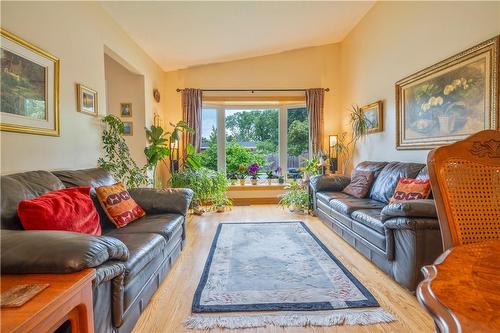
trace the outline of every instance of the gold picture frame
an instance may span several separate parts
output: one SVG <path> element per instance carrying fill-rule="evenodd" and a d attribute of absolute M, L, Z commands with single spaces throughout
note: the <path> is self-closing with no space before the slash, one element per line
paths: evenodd
<path fill-rule="evenodd" d="M 401 150 L 424 149 L 430 149 L 462 140 L 474 133 L 487 129 L 498 129 L 499 96 L 498 92 L 499 70 L 499 49 L 500 35 L 488 40 L 396 82 L 396 149 Z"/>
<path fill-rule="evenodd" d="M 98 93 L 94 90 L 81 84 L 77 84 L 77 111 L 89 115 L 98 117 Z"/>
<path fill-rule="evenodd" d="M 129 121 L 125 122 L 123 122 L 124 127 L 124 131 L 123 136 L 133 136 L 133 122 Z"/>
<path fill-rule="evenodd" d="M 132 116 L 132 103 L 120 103 L 120 116 L 126 118 L 131 118 Z"/>
<path fill-rule="evenodd" d="M 59 97 L 59 77 L 60 63 L 58 58 L 21 38 L 5 30 L 0 27 L 2 68 L 2 75 L 9 75 L 18 80 L 12 80 L 7 84 L 2 84 L 2 119 L 0 123 L 0 130 L 4 131 L 49 136 L 60 136 Z M 19 79 L 25 77 L 24 81 Z"/>
<path fill-rule="evenodd" d="M 367 134 L 375 133 L 383 131 L 383 101 L 380 100 L 361 107 L 361 109 L 365 115 L 365 117 L 368 121 Z"/>

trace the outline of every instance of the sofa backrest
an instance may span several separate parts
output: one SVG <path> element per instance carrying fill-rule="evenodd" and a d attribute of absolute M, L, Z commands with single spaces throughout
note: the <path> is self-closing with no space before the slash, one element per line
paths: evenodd
<path fill-rule="evenodd" d="M 18 216 L 17 211 L 19 202 L 23 200 L 35 198 L 51 191 L 64 188 L 64 184 L 55 176 L 51 173 L 46 171 L 31 171 L 29 172 L 19 173 L 0 177 L 1 198 L 0 214 L 1 224 L 1 229 L 23 229 Z"/>
<path fill-rule="evenodd" d="M 395 162 L 388 162 L 380 172 L 373 184 L 370 193 L 370 198 L 384 203 L 388 203 L 394 192 L 400 178 L 415 178 L 425 166 L 425 164 L 419 163 Z"/>
<path fill-rule="evenodd" d="M 364 162 L 360 162 L 356 167 L 355 170 L 362 171 L 373 171 L 375 172 L 374 177 L 374 179 L 376 179 L 382 170 L 388 163 L 389 162 L 380 162 L 366 161 L 362 161 Z"/>
<path fill-rule="evenodd" d="M 101 226 L 104 231 L 114 229 L 116 228 L 109 219 L 98 200 L 94 189 L 95 187 L 111 185 L 117 182 L 116 181 L 109 171 L 101 168 L 89 168 L 91 169 L 71 170 L 67 170 L 53 171 L 52 173 L 63 183 L 65 187 L 71 187 L 90 186 L 91 188 L 90 195 L 97 210 L 100 218 L 100 222 Z"/>

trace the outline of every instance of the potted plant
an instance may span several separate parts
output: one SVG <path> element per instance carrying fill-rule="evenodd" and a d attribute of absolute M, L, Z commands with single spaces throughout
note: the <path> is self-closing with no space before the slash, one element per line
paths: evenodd
<path fill-rule="evenodd" d="M 230 185 L 236 185 L 237 180 L 237 176 L 236 174 L 232 172 L 228 172 L 227 174 L 227 178 L 229 181 Z"/>
<path fill-rule="evenodd" d="M 268 182 L 268 185 L 271 185 L 272 184 L 272 180 L 274 177 L 273 171 L 272 170 L 268 170 L 266 173 Z"/>
<path fill-rule="evenodd" d="M 300 169 L 303 173 L 303 180 L 305 181 L 309 181 L 310 177 L 316 175 L 320 173 L 320 165 L 321 167 L 320 160 L 320 156 L 316 156 L 309 160 L 305 159 L 304 158 L 304 163 L 302 168 Z"/>
<path fill-rule="evenodd" d="M 301 184 L 294 180 L 286 189 L 287 191 L 282 197 L 279 202 L 279 206 L 286 207 L 292 212 L 301 213 L 306 213 L 308 209 L 309 205 L 309 194 L 303 183 Z"/>
<path fill-rule="evenodd" d="M 239 165 L 238 168 L 238 172 L 237 170 L 236 176 L 239 180 L 241 186 L 244 186 L 245 184 L 245 179 L 247 172 L 247 168 L 243 165 Z"/>
<path fill-rule="evenodd" d="M 248 173 L 251 177 L 251 181 L 252 185 L 257 185 L 258 176 L 258 172 L 260 168 L 261 167 L 257 164 L 259 163 L 252 163 L 248 168 Z"/>
<path fill-rule="evenodd" d="M 347 131 L 342 133 L 338 136 L 337 145 L 336 143 L 334 147 L 338 154 L 341 158 L 341 164 L 342 168 L 341 173 L 344 174 L 347 172 L 347 167 L 351 164 L 355 148 L 358 141 L 368 133 L 368 128 L 370 124 L 369 120 L 365 116 L 363 111 L 357 105 L 353 105 L 350 114 L 350 118 L 351 134 L 349 138 Z"/>

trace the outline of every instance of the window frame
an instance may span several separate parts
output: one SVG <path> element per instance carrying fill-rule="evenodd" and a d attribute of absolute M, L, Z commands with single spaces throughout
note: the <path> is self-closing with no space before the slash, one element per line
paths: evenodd
<path fill-rule="evenodd" d="M 278 153 L 280 166 L 282 169 L 281 174 L 287 179 L 288 171 L 288 123 L 288 110 L 296 108 L 306 108 L 306 103 L 282 104 L 277 104 L 279 105 L 261 103 L 251 104 L 231 104 L 231 105 L 209 102 L 204 102 L 202 108 L 203 109 L 216 109 L 217 142 L 217 169 L 222 172 L 226 172 L 226 131 L 225 124 L 226 110 L 238 109 L 253 110 L 278 109 Z M 308 158 L 311 159 L 311 150 L 308 148 Z"/>

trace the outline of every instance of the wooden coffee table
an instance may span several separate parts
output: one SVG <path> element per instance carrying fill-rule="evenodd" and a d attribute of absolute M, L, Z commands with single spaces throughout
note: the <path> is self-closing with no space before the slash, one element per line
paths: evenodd
<path fill-rule="evenodd" d="M 419 301 L 433 317 L 437 332 L 500 332 L 500 241 L 486 241 L 481 243 L 459 246 L 451 249 L 442 254 L 433 265 L 421 268 L 425 278 L 419 285 L 417 289 L 417 297 Z"/>
<path fill-rule="evenodd" d="M 1 292 L 20 284 L 51 284 L 49 286 L 22 306 L 17 308 L 1 308 L 1 332 L 52 332 L 67 320 L 71 322 L 72 332 L 94 332 L 93 321 L 92 281 L 95 277 L 95 269 L 87 269 L 76 273 L 66 274 L 39 274 L 17 275 L 1 275 Z"/>

